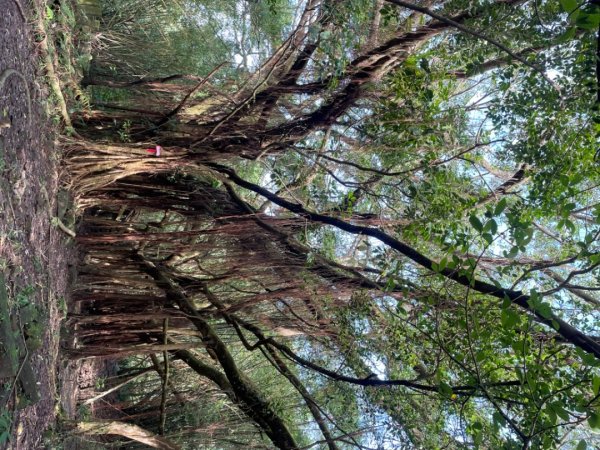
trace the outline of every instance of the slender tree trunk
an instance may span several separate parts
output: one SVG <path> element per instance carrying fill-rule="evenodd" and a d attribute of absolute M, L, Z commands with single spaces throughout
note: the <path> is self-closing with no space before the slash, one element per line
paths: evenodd
<path fill-rule="evenodd" d="M 118 421 L 95 421 L 93 422 L 79 422 L 76 428 L 77 432 L 90 435 L 118 435 L 149 446 L 149 447 L 164 450 L 180 450 L 180 446 L 161 436 L 159 436 L 141 427 Z"/>

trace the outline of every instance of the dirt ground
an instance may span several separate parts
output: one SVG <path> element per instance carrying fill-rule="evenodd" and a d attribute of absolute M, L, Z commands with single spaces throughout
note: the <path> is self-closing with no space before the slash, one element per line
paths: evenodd
<path fill-rule="evenodd" d="M 44 441 L 49 436 L 44 434 L 54 423 L 61 410 L 58 379 L 61 364 L 59 356 L 60 328 L 67 310 L 68 264 L 73 251 L 67 236 L 53 225 L 53 218 L 57 213 L 57 193 L 59 189 L 59 173 L 60 155 L 54 145 L 54 134 L 44 111 L 44 104 L 47 94 L 41 71 L 32 29 L 23 19 L 18 7 L 21 3 L 26 14 L 30 15 L 29 6 L 24 0 L 0 0 L 0 83 L 5 80 L 0 87 L 0 273 L 6 281 L 7 302 L 0 309 L 0 324 L 4 332 L 0 334 L 0 367 L 4 368 L 4 377 L 0 375 L 0 414 L 9 419 L 3 426 L 11 435 L 10 440 L 0 447 L 27 450 L 49 448 Z M 11 354 L 18 361 L 11 373 L 9 365 Z"/>

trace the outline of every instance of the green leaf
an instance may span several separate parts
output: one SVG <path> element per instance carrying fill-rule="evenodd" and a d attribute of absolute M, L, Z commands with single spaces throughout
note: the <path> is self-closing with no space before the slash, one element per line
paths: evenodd
<path fill-rule="evenodd" d="M 546 319 L 550 319 L 552 315 L 552 310 L 551 306 L 547 303 L 539 303 L 541 304 L 537 305 L 536 310 L 542 317 Z"/>
<path fill-rule="evenodd" d="M 519 316 L 516 312 L 509 308 L 502 310 L 501 315 L 501 321 L 503 328 L 509 330 L 514 329 L 515 325 L 519 322 Z"/>
<path fill-rule="evenodd" d="M 551 404 L 551 406 L 554 411 L 562 420 L 567 421 L 570 419 L 570 415 L 568 411 L 564 409 L 561 402 L 555 402 Z"/>
<path fill-rule="evenodd" d="M 600 23 L 600 14 L 594 13 L 588 13 L 582 11 L 578 16 L 576 20 L 576 25 L 580 28 L 587 30 L 593 30 L 597 29 Z"/>
<path fill-rule="evenodd" d="M 576 450 L 586 450 L 587 448 L 587 443 L 584 439 L 580 440 L 576 448 Z"/>
<path fill-rule="evenodd" d="M 443 381 L 440 381 L 439 386 L 440 393 L 446 396 L 450 397 L 453 393 L 453 391 L 450 385 L 449 385 Z"/>
<path fill-rule="evenodd" d="M 578 7 L 578 3 L 577 0 L 559 0 L 560 4 L 562 8 L 565 12 L 569 13 L 576 9 Z"/>
<path fill-rule="evenodd" d="M 469 221 L 472 226 L 476 231 L 481 232 L 483 228 L 483 225 L 481 221 L 475 215 L 471 215 L 469 218 Z"/>
<path fill-rule="evenodd" d="M 592 387 L 594 395 L 596 396 L 599 394 L 600 390 L 600 376 L 596 375 L 593 375 L 592 380 Z"/>
<path fill-rule="evenodd" d="M 398 304 L 396 307 L 396 314 L 401 315 L 399 316 L 405 317 L 409 314 L 408 313 L 404 308 L 402 305 Z"/>
<path fill-rule="evenodd" d="M 502 198 L 495 207 L 494 211 L 494 215 L 497 216 L 499 216 L 505 209 L 507 205 L 507 201 L 506 198 Z"/>
<path fill-rule="evenodd" d="M 574 223 L 571 221 L 567 219 L 564 219 L 563 222 L 564 226 L 574 233 L 576 231 L 576 227 Z"/>
<path fill-rule="evenodd" d="M 476 446 L 478 446 L 482 443 L 483 439 L 483 433 L 479 430 L 475 432 L 473 436 L 473 441 Z"/>
<path fill-rule="evenodd" d="M 46 16 L 47 20 L 52 21 L 54 18 L 54 13 L 52 9 L 47 5 L 46 6 Z"/>
<path fill-rule="evenodd" d="M 447 267 L 447 264 L 448 262 L 446 257 L 445 257 L 441 259 L 438 265 L 438 271 L 441 272 Z"/>
<path fill-rule="evenodd" d="M 546 408 L 546 412 L 548 416 L 549 422 L 550 420 L 551 425 L 555 425 L 557 421 L 558 418 L 556 413 L 553 408 L 549 405 L 547 405 Z"/>
<path fill-rule="evenodd" d="M 527 301 L 530 306 L 534 308 L 536 308 L 541 302 L 539 294 L 536 289 L 532 289 L 529 294 L 529 298 Z"/>
<path fill-rule="evenodd" d="M 498 227 L 497 222 L 493 219 L 492 219 L 488 222 L 490 225 L 490 231 L 492 235 L 495 235 L 498 231 Z"/>
<path fill-rule="evenodd" d="M 566 32 L 557 39 L 557 43 L 565 43 L 572 40 L 575 37 L 577 28 L 573 26 L 574 27 L 569 27 Z"/>
<path fill-rule="evenodd" d="M 592 429 L 600 429 L 600 414 L 596 412 L 592 412 L 589 416 L 587 420 L 589 425 Z"/>
<path fill-rule="evenodd" d="M 518 246 L 513 246 L 509 252 L 504 252 L 504 256 L 507 258 L 512 258 L 516 257 L 519 251 L 519 250 Z"/>
<path fill-rule="evenodd" d="M 389 292 L 390 291 L 394 290 L 394 289 L 396 286 L 396 282 L 394 278 L 393 277 L 389 277 L 386 283 L 385 290 Z"/>
<path fill-rule="evenodd" d="M 519 355 L 525 355 L 530 352 L 529 351 L 530 346 L 529 345 L 526 339 L 521 339 L 523 340 L 519 340 L 512 343 L 511 346 L 512 347 L 514 352 Z M 528 383 L 534 386 L 536 384 L 535 380 L 530 379 L 529 378 Z"/>
<path fill-rule="evenodd" d="M 593 355 L 579 348 L 578 347 L 575 351 L 582 361 L 582 363 L 588 366 L 595 367 L 599 365 L 599 362 L 597 358 Z"/>
<path fill-rule="evenodd" d="M 501 426 L 503 426 L 507 423 L 506 422 L 505 418 L 497 411 L 493 413 L 493 421 Z"/>

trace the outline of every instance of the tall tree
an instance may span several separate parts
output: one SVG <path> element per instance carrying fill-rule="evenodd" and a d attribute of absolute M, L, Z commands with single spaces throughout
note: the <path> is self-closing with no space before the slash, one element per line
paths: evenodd
<path fill-rule="evenodd" d="M 103 104 L 81 116 L 77 138 L 65 138 L 66 164 L 78 206 L 85 210 L 78 238 L 84 252 L 76 295 L 82 314 L 69 319 L 78 340 L 73 355 L 122 357 L 135 373 L 130 395 L 121 407 L 145 429 L 166 434 L 175 443 L 224 447 L 272 445 L 289 450 L 319 445 L 325 448 L 550 448 L 598 444 L 593 430 L 600 427 L 600 342 L 598 326 L 598 125 L 598 32 L 600 9 L 596 2 L 460 1 L 437 2 L 308 0 L 300 3 L 270 0 L 225 6 L 199 1 L 182 4 L 192 17 L 237 18 L 222 38 L 236 36 L 238 70 L 222 65 L 187 75 L 152 71 L 142 78 L 97 76 L 86 81 L 126 102 Z M 179 407 L 183 398 L 205 406 L 201 395 L 216 399 L 202 419 Z M 221 413 L 235 437 L 220 434 L 209 442 L 206 429 L 217 429 Z"/>

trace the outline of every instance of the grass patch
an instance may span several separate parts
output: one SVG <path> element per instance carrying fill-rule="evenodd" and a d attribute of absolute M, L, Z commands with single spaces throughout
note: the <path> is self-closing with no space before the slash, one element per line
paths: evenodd
<path fill-rule="evenodd" d="M 3 411 L 5 412 L 0 413 L 0 445 L 6 444 L 10 437 L 10 433 L 12 425 L 12 417 L 8 411 Z"/>

